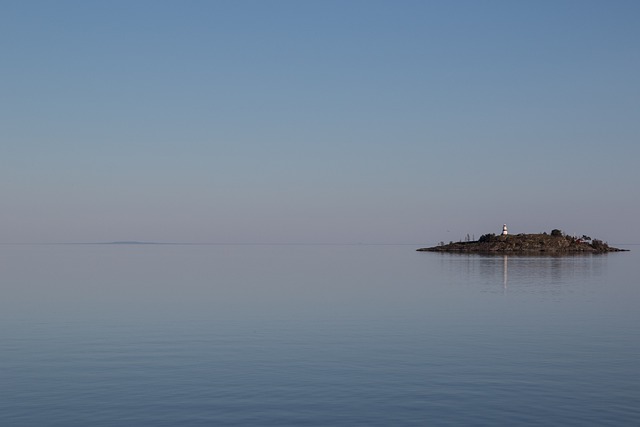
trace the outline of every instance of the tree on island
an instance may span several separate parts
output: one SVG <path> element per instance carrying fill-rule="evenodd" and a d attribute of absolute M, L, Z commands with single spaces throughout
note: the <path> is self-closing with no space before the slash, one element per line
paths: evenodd
<path fill-rule="evenodd" d="M 488 242 L 496 240 L 496 236 L 495 233 L 489 233 L 487 234 L 481 235 L 479 239 L 478 238 L 478 242 Z"/>

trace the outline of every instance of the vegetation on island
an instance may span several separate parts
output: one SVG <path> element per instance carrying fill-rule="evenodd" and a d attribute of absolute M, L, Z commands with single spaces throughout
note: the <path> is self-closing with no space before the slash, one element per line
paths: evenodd
<path fill-rule="evenodd" d="M 611 247 L 601 240 L 592 238 L 586 235 L 579 237 L 567 235 L 558 229 L 553 229 L 550 234 L 545 233 L 534 234 L 498 235 L 491 233 L 482 235 L 478 240 L 471 240 L 468 234 L 464 241 L 446 243 L 442 242 L 437 246 L 417 249 L 420 251 L 462 253 L 507 254 L 547 254 L 551 255 L 574 254 L 597 254 L 624 251 L 628 250 Z"/>

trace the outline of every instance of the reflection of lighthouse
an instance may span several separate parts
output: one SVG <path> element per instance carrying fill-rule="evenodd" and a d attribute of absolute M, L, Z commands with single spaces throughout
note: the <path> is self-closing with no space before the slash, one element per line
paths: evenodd
<path fill-rule="evenodd" d="M 504 254 L 503 261 L 503 288 L 505 293 L 506 293 L 508 282 L 508 256 Z"/>
<path fill-rule="evenodd" d="M 507 225 L 505 223 L 503 226 L 502 235 L 506 235 L 504 236 L 508 235 Z"/>

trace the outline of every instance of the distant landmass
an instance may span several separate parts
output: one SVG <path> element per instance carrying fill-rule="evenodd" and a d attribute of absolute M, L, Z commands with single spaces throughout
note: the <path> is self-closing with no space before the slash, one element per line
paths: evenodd
<path fill-rule="evenodd" d="M 580 238 L 563 234 L 561 230 L 555 229 L 549 234 L 545 233 L 533 234 L 519 234 L 513 235 L 507 234 L 505 225 L 502 235 L 488 234 L 483 235 L 477 240 L 469 240 L 467 235 L 467 241 L 453 242 L 446 244 L 442 242 L 437 246 L 417 249 L 420 251 L 458 253 L 501 254 L 518 254 L 527 255 L 546 254 L 553 255 L 588 254 L 599 254 L 611 252 L 620 252 L 629 250 L 612 247 L 600 240 L 584 235 Z"/>
<path fill-rule="evenodd" d="M 148 245 L 161 244 L 156 242 L 151 242 L 131 241 L 116 241 L 112 242 L 105 242 L 100 244 L 117 245 Z"/>

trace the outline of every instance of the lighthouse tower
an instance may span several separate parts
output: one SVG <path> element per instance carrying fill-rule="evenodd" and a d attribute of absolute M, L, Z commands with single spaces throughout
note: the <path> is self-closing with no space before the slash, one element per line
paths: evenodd
<path fill-rule="evenodd" d="M 505 236 L 508 235 L 507 225 L 505 224 L 503 224 L 503 227 L 501 235 Z"/>

